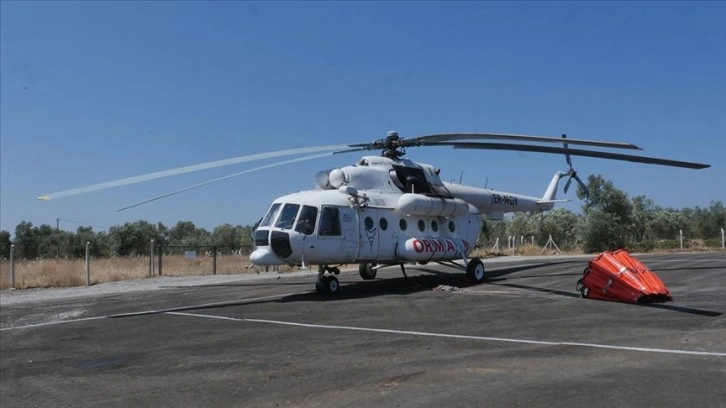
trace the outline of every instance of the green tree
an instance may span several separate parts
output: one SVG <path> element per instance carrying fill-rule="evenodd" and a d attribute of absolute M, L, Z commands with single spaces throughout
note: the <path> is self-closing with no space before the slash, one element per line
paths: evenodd
<path fill-rule="evenodd" d="M 219 247 L 232 251 L 240 249 L 242 247 L 242 243 L 245 238 L 244 236 L 249 234 L 249 230 L 245 230 L 241 225 L 233 226 L 228 223 L 215 227 L 211 235 L 212 244 Z"/>
<path fill-rule="evenodd" d="M 60 244 L 59 235 L 54 228 L 47 224 L 43 224 L 35 228 L 39 241 L 37 252 L 38 252 L 37 256 L 44 258 L 53 258 L 60 255 Z"/>
<path fill-rule="evenodd" d="M 624 247 L 626 238 L 620 225 L 620 221 L 616 215 L 600 210 L 591 210 L 588 214 L 585 225 L 584 236 L 584 249 L 587 253 L 618 249 Z"/>
<path fill-rule="evenodd" d="M 726 227 L 726 211 L 721 201 L 712 201 L 708 209 L 696 207 L 693 213 L 693 236 L 708 239 L 720 237 L 721 228 Z"/>
<path fill-rule="evenodd" d="M 648 229 L 655 217 L 656 207 L 653 200 L 650 199 L 643 195 L 632 198 L 632 212 L 631 217 L 632 225 L 631 230 L 635 241 L 638 242 L 645 240 Z"/>
<path fill-rule="evenodd" d="M 38 249 L 40 242 L 40 238 L 37 229 L 33 226 L 32 222 L 22 221 L 16 226 L 15 233 L 16 256 L 19 258 L 33 259 L 38 257 Z"/>
<path fill-rule="evenodd" d="M 12 243 L 11 239 L 11 235 L 9 231 L 3 230 L 0 233 L 0 258 L 4 258 L 6 259 L 10 257 L 10 251 Z"/>
<path fill-rule="evenodd" d="M 157 244 L 164 245 L 168 245 L 169 241 L 169 236 L 170 232 L 169 228 L 164 225 L 163 223 L 159 222 L 156 225 L 157 233 L 157 237 L 158 239 Z"/>
<path fill-rule="evenodd" d="M 192 221 L 179 221 L 176 225 L 169 230 L 169 245 L 196 246 L 200 246 L 211 245 L 210 233 L 203 228 L 197 228 Z"/>
<path fill-rule="evenodd" d="M 726 229 L 726 208 L 722 202 L 719 200 L 717 201 L 712 201 L 710 205 L 711 219 L 711 224 L 713 228 L 712 235 L 716 237 L 720 237 L 722 229 Z M 710 237 L 704 236 L 705 239 Z"/>
<path fill-rule="evenodd" d="M 687 231 L 691 223 L 690 211 L 678 210 L 669 208 L 667 209 L 656 207 L 649 225 L 649 230 L 655 240 L 672 240 L 677 239 L 680 230 Z"/>
<path fill-rule="evenodd" d="M 90 255 L 94 257 L 101 257 L 110 255 L 110 250 L 105 238 L 107 237 L 103 232 L 95 233 L 91 227 L 82 226 L 77 228 L 76 232 L 72 237 L 71 243 L 70 256 L 78 258 L 85 257 L 85 252 L 86 242 L 90 243 L 89 248 Z"/>
<path fill-rule="evenodd" d="M 195 224 L 191 221 L 178 221 L 169 231 L 169 245 L 184 245 L 187 243 L 185 241 L 194 235 L 196 228 Z"/>
<path fill-rule="evenodd" d="M 600 175 L 589 175 L 587 185 L 590 193 L 583 206 L 583 210 L 586 217 L 585 228 L 583 232 L 584 248 L 586 252 L 596 252 L 624 247 L 633 229 L 632 211 L 633 205 L 625 192 L 616 188 L 611 181 L 605 179 Z M 578 189 L 578 197 L 585 198 L 582 190 Z"/>
<path fill-rule="evenodd" d="M 574 246 L 578 240 L 578 216 L 572 211 L 563 208 L 559 208 L 541 215 L 540 227 L 535 235 L 537 242 L 541 245 L 545 245 L 551 234 L 553 240 L 561 247 L 566 246 Z"/>
<path fill-rule="evenodd" d="M 126 223 L 122 226 L 114 226 L 109 229 L 108 237 L 111 244 L 112 253 L 122 256 L 128 256 L 141 255 L 149 253 L 150 243 L 152 239 L 158 244 L 165 245 L 166 241 L 160 230 L 163 232 L 163 224 L 159 223 L 155 225 L 145 221 L 137 221 L 132 223 Z"/>
<path fill-rule="evenodd" d="M 241 235 L 241 240 L 240 244 L 242 248 L 251 249 L 253 245 L 252 235 L 253 233 L 253 227 L 249 225 L 245 225 L 247 226 L 242 226 L 240 231 Z"/>
<path fill-rule="evenodd" d="M 506 218 L 501 220 L 490 220 L 483 216 L 482 219 L 482 227 L 477 244 L 482 246 L 491 245 L 499 238 L 501 246 L 501 240 L 506 240 L 508 224 L 508 220 Z"/>
<path fill-rule="evenodd" d="M 527 238 L 538 233 L 539 229 L 538 216 L 535 217 L 528 213 L 515 213 L 508 224 L 507 229 L 507 236 L 512 236 L 516 238 L 517 246 L 519 246 L 520 238 L 523 236 Z"/>

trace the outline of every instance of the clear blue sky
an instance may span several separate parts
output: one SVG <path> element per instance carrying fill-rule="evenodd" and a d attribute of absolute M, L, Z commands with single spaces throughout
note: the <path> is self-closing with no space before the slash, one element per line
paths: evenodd
<path fill-rule="evenodd" d="M 353 163 L 359 153 L 290 165 L 229 180 L 118 213 L 115 209 L 173 190 L 270 162 L 244 164 L 44 202 L 35 200 L 37 195 L 196 163 L 288 148 L 371 141 L 397 129 L 403 138 L 441 132 L 498 132 L 599 139 L 632 142 L 646 149 L 642 154 L 712 164 L 708 170 L 692 170 L 574 157 L 579 175 L 601 174 L 630 196 L 645 195 L 663 207 L 708 207 L 712 200 L 726 200 L 726 3 L 722 2 L 234 2 L 4 2 L 0 3 L 0 137 L 0 228 L 13 232 L 20 220 L 53 225 L 61 217 L 61 229 L 76 230 L 78 222 L 107 227 L 141 219 L 171 225 L 186 219 L 210 230 L 221 223 L 251 224 L 261 217 L 274 197 L 312 187 L 316 171 Z M 532 153 L 410 148 L 407 157 L 441 167 L 444 180 L 458 179 L 462 171 L 464 183 L 541 197 L 554 171 L 566 169 L 564 157 Z M 565 207 L 578 212 L 582 204 L 571 190 Z"/>

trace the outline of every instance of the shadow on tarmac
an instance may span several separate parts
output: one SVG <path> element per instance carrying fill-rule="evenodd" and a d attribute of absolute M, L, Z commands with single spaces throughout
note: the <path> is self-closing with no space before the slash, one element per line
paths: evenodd
<path fill-rule="evenodd" d="M 199 310 L 206 310 L 255 304 L 306 302 L 335 302 L 389 295 L 406 295 L 432 290 L 440 285 L 445 285 L 464 289 L 478 285 L 464 273 L 454 270 L 452 272 L 435 270 L 418 265 L 407 270 L 408 277 L 396 277 L 370 280 L 370 281 L 343 282 L 339 293 L 335 295 L 321 295 L 312 290 L 308 292 L 289 295 L 276 299 L 225 302 L 206 305 L 197 305 L 138 313 L 109 316 L 115 318 L 137 316 L 141 314 L 153 314 Z M 514 273 L 554 265 L 580 263 L 580 261 L 557 261 L 502 268 L 487 273 L 485 284 L 496 285 L 577 299 L 581 295 L 576 291 L 571 292 L 541 287 L 510 283 L 505 276 Z M 696 309 L 666 304 L 634 304 L 633 306 L 649 307 L 704 316 L 716 317 L 721 316 L 722 312 Z M 244 287 L 281 285 L 277 281 L 268 283 L 240 283 L 209 285 L 204 287 Z M 537 278 L 561 276 L 579 276 L 583 274 L 579 273 L 566 273 L 519 276 L 515 279 Z M 311 282 L 285 282 L 284 285 L 298 285 L 312 286 Z M 413 274 L 423 271 L 425 274 Z"/>

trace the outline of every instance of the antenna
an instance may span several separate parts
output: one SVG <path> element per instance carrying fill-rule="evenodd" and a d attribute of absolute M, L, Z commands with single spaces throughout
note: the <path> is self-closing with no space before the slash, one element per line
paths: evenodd
<path fill-rule="evenodd" d="M 463 170 L 462 170 L 460 175 L 459 182 L 460 186 L 462 184 L 463 176 Z"/>

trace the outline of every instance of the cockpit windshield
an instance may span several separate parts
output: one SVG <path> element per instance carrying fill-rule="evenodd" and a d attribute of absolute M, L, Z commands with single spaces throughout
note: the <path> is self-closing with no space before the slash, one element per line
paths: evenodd
<path fill-rule="evenodd" d="M 310 235 L 314 232 L 318 215 L 318 208 L 313 206 L 288 203 L 284 204 L 280 203 L 274 203 L 271 207 L 260 223 L 258 227 L 268 227 L 272 226 L 283 229 L 293 229 L 298 232 L 305 235 Z"/>
<path fill-rule="evenodd" d="M 292 229 L 295 219 L 300 208 L 300 204 L 288 204 L 290 203 L 284 205 L 276 222 L 275 222 L 274 226 L 283 229 Z"/>
<path fill-rule="evenodd" d="M 281 207 L 281 203 L 274 203 L 271 207 L 258 226 L 258 227 L 269 227 L 276 218 L 279 212 Z"/>

